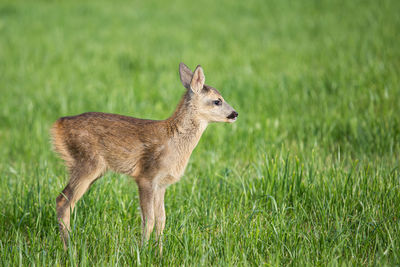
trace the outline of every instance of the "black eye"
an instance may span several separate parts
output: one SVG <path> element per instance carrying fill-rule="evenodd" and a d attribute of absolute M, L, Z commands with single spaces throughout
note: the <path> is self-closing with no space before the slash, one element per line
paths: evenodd
<path fill-rule="evenodd" d="M 218 106 L 222 105 L 222 101 L 220 100 L 216 100 L 212 102 L 214 103 L 214 104 Z"/>

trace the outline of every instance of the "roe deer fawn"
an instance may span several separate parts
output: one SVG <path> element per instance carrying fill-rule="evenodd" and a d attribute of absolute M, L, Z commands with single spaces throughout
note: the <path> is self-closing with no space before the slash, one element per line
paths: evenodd
<path fill-rule="evenodd" d="M 167 186 L 177 182 L 183 174 L 191 153 L 196 146 L 204 130 L 210 122 L 234 122 L 238 114 L 223 98 L 217 90 L 204 84 L 205 78 L 202 67 L 198 66 L 193 73 L 185 64 L 181 63 L 179 69 L 181 82 L 187 90 L 172 116 L 168 119 L 159 121 L 142 119 L 119 115 L 93 112 L 58 119 L 52 127 L 51 132 L 54 149 L 64 159 L 70 174 L 69 182 L 57 199 L 57 216 L 64 248 L 67 249 L 70 227 L 70 216 L 75 204 L 83 195 L 94 181 L 101 177 L 106 171 L 110 170 L 132 176 L 138 185 L 142 220 L 142 244 L 149 239 L 155 224 L 156 228 L 156 238 L 162 251 L 161 237 L 165 224 L 164 195 Z"/>

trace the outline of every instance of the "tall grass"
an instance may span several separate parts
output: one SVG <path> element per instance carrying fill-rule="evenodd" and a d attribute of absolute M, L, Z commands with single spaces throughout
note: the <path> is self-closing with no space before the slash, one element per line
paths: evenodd
<path fill-rule="evenodd" d="M 398 265 L 400 261 L 400 190 L 399 169 L 400 135 L 400 51 L 398 44 L 400 22 L 398 1 L 229 1 L 172 2 L 106 1 L 2 1 L 0 5 L 0 265 L 66 265 L 71 266 L 148 265 Z M 178 64 L 182 61 L 193 67 L 202 63 L 207 83 L 219 89 L 227 100 L 239 113 L 239 120 L 233 125 L 210 125 L 193 154 L 183 179 L 166 191 L 167 220 L 162 258 L 156 255 L 157 246 L 153 240 L 148 246 L 140 247 L 140 217 L 136 184 L 128 177 L 110 173 L 94 184 L 78 204 L 73 216 L 71 246 L 67 252 L 63 252 L 55 216 L 55 198 L 66 184 L 68 177 L 62 163 L 51 150 L 48 132 L 50 126 L 58 117 L 90 111 L 101 111 L 162 120 L 172 113 L 184 89 L 178 80 Z"/>

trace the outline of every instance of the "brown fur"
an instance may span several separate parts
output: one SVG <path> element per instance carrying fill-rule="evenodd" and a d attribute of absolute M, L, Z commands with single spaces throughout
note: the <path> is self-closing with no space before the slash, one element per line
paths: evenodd
<path fill-rule="evenodd" d="M 108 170 L 132 176 L 138 185 L 142 218 L 143 241 L 147 241 L 156 223 L 158 240 L 163 231 L 165 223 L 164 196 L 166 187 L 178 181 L 182 175 L 192 152 L 209 122 L 216 121 L 233 122 L 238 114 L 225 102 L 221 107 L 215 107 L 213 100 L 223 99 L 221 95 L 214 88 L 204 85 L 204 75 L 201 67 L 197 67 L 194 74 L 181 62 L 180 69 L 181 81 L 187 90 L 174 113 L 170 118 L 160 121 L 139 119 L 121 115 L 93 112 L 58 119 L 54 124 L 51 130 L 51 134 L 54 148 L 65 162 L 70 174 L 69 183 L 57 198 L 57 213 L 62 237 L 65 249 L 68 241 L 68 232 L 70 228 L 70 214 L 75 204 L 87 190 L 94 181 L 99 178 Z"/>

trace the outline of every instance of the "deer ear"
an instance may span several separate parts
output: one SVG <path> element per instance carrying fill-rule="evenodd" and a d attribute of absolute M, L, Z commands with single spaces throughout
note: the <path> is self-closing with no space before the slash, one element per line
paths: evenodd
<path fill-rule="evenodd" d="M 204 86 L 205 80 L 205 78 L 203 70 L 201 66 L 199 65 L 198 65 L 195 70 L 190 84 L 190 88 L 196 93 L 200 93 Z"/>
<path fill-rule="evenodd" d="M 191 70 L 183 63 L 181 63 L 179 64 L 179 68 L 180 78 L 182 83 L 185 88 L 190 89 L 190 83 L 192 79 L 193 74 Z"/>

